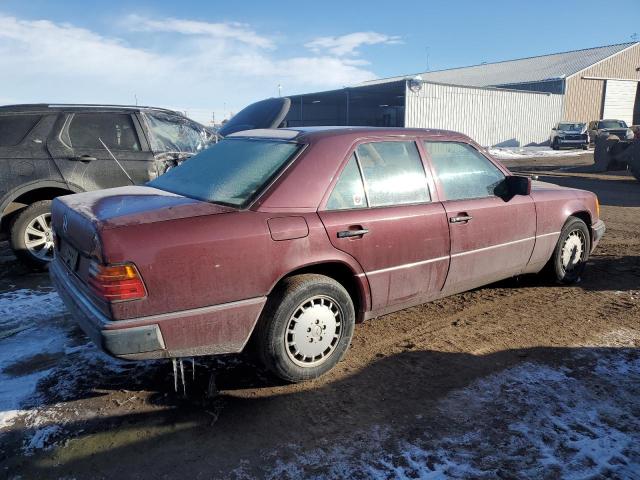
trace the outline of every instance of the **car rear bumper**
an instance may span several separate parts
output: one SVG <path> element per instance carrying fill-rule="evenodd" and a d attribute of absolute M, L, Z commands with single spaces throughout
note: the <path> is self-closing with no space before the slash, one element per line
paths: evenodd
<path fill-rule="evenodd" d="M 250 337 L 267 297 L 261 297 L 208 307 L 124 320 L 111 320 L 90 301 L 77 285 L 78 279 L 63 265 L 55 259 L 50 266 L 50 275 L 54 285 L 74 319 L 95 344 L 108 354 L 123 359 L 136 360 L 234 353 L 241 352 Z"/>
<path fill-rule="evenodd" d="M 591 228 L 592 238 L 592 243 L 591 250 L 593 251 L 596 247 L 602 238 L 606 230 L 606 226 L 602 220 L 598 220 L 595 224 L 593 224 Z"/>

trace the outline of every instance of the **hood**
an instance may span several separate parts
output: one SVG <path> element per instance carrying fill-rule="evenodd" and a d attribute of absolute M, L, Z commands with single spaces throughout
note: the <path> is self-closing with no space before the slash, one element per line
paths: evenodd
<path fill-rule="evenodd" d="M 244 130 L 278 128 L 284 120 L 290 108 L 291 102 L 289 98 L 270 98 L 249 105 L 235 115 L 218 130 L 218 135 L 222 137 Z"/>
<path fill-rule="evenodd" d="M 95 225 L 99 225 L 103 229 L 165 221 L 198 216 L 233 212 L 233 208 L 200 201 L 146 186 L 126 186 L 117 188 L 94 191 L 59 197 L 59 201 L 69 210 L 81 215 Z"/>

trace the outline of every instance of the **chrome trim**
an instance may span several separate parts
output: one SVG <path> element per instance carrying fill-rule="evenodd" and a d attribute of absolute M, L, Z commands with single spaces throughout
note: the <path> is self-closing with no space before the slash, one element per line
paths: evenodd
<path fill-rule="evenodd" d="M 356 277 L 363 277 L 367 275 L 373 275 L 401 269 L 410 268 L 422 265 L 458 257 L 502 247 L 516 244 L 532 240 L 536 240 L 545 237 L 554 235 L 558 235 L 562 232 L 552 232 L 544 234 L 504 243 L 458 253 L 448 256 L 439 257 L 422 261 L 404 264 L 363 273 L 357 274 Z"/>

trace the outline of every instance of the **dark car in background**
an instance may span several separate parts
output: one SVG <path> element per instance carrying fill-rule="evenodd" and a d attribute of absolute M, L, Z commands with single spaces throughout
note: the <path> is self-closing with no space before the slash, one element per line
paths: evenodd
<path fill-rule="evenodd" d="M 552 128 L 550 139 L 550 144 L 553 150 L 558 150 L 563 147 L 571 147 L 587 149 L 589 141 L 586 131 L 586 124 L 578 122 L 560 122 Z"/>
<path fill-rule="evenodd" d="M 53 254 L 53 240 L 50 225 L 51 201 L 58 196 L 132 184 L 142 184 L 156 178 L 206 146 L 213 135 L 204 126 L 175 111 L 150 107 L 126 106 L 29 104 L 0 107 L 0 238 L 9 238 L 12 249 L 21 260 L 33 267 L 40 268 L 47 265 Z"/>
<path fill-rule="evenodd" d="M 621 140 L 629 140 L 633 138 L 634 134 L 628 126 L 625 121 L 613 119 L 602 119 L 604 120 L 593 121 L 589 123 L 588 130 L 589 140 L 590 144 L 595 144 L 595 141 L 598 136 L 604 134 L 617 136 Z"/>

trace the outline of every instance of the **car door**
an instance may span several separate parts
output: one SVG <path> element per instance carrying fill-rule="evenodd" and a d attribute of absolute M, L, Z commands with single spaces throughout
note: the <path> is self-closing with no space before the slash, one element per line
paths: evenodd
<path fill-rule="evenodd" d="M 451 242 L 451 262 L 444 291 L 446 295 L 467 290 L 518 274 L 523 271 L 532 253 L 535 242 L 536 226 L 536 213 L 533 199 L 529 196 L 500 197 L 496 194 L 498 185 L 504 185 L 505 173 L 496 165 L 472 146 L 462 142 L 425 141 L 424 145 L 429 157 L 436 185 L 447 216 Z"/>
<path fill-rule="evenodd" d="M 333 245 L 352 256 L 359 262 L 370 285 L 373 311 L 383 311 L 386 307 L 419 303 L 437 296 L 444 283 L 449 262 L 449 235 L 444 207 L 431 197 L 428 178 L 415 141 L 367 141 L 359 144 L 347 159 L 343 170 L 319 214 Z"/>
<path fill-rule="evenodd" d="M 93 190 L 147 182 L 155 176 L 153 157 L 144 139 L 140 134 L 140 128 L 135 116 L 125 112 L 74 112 L 62 117 L 60 128 L 54 129 L 55 134 L 48 140 L 49 151 L 67 180 L 86 190 Z"/>

